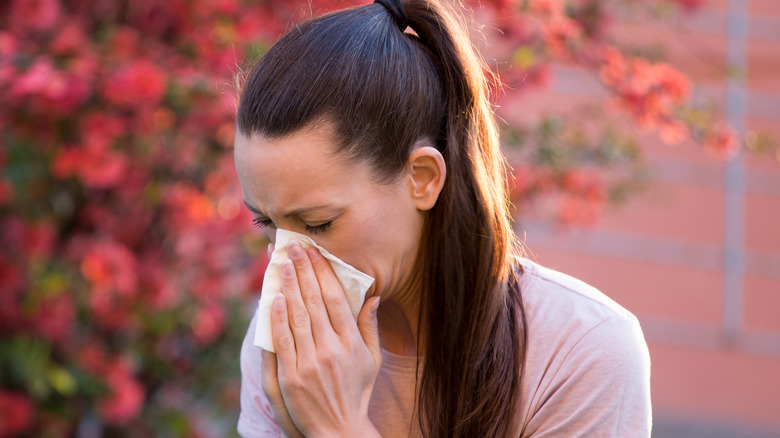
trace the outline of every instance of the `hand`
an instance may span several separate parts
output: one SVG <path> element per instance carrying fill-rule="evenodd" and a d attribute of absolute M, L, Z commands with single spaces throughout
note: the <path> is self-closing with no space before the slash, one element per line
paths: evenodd
<path fill-rule="evenodd" d="M 285 406 L 294 425 L 306 436 L 379 436 L 367 416 L 369 401 L 382 360 L 377 329 L 376 311 L 380 297 L 370 298 L 364 305 L 355 323 L 340 284 L 327 261 L 315 248 L 302 249 L 296 242 L 288 248 L 291 261 L 282 266 L 282 295 L 274 300 L 272 312 L 272 326 L 274 345 L 276 351 L 278 383 Z"/>
<path fill-rule="evenodd" d="M 284 438 L 304 438 L 303 434 L 298 430 L 291 417 L 285 404 L 279 384 L 277 368 L 277 355 L 268 351 L 262 349 L 262 388 L 268 400 L 277 422 L 282 430 Z"/>

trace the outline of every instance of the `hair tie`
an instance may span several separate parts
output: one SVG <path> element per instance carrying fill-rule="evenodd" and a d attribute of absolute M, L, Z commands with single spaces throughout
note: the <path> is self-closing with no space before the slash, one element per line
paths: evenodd
<path fill-rule="evenodd" d="M 384 6 L 391 15 L 399 29 L 403 32 L 408 26 L 409 19 L 404 6 L 402 0 L 375 0 L 374 3 L 378 3 Z"/>

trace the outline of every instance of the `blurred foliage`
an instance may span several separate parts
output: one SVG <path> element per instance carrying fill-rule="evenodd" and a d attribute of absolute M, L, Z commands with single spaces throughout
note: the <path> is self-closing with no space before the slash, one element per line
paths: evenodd
<path fill-rule="evenodd" d="M 313 0 L 306 4 L 291 0 L 13 0 L 0 4 L 0 242 L 0 437 L 129 436 L 234 436 L 239 390 L 239 349 L 267 261 L 262 235 L 250 231 L 251 217 L 244 208 L 232 160 L 236 95 L 234 78 L 292 23 L 329 10 L 359 4 L 353 1 Z M 522 99 L 525 90 L 545 86 L 551 62 L 578 65 L 596 73 L 610 98 L 598 112 L 617 114 L 673 144 L 691 136 L 721 156 L 733 155 L 738 145 L 733 132 L 716 119 L 717 112 L 692 108 L 688 103 L 688 78 L 657 59 L 650 60 L 609 41 L 609 24 L 623 2 L 588 0 L 475 0 L 472 5 L 480 20 L 496 32 L 485 36 L 497 71 L 507 86 L 497 97 Z M 514 170 L 512 195 L 521 215 L 536 208 L 565 223 L 595 223 L 605 206 L 628 199 L 646 183 L 646 166 L 636 142 L 612 123 L 592 124 L 559 116 L 545 116 L 528 125 L 515 123 L 505 126 L 504 139 Z M 695 9 L 697 0 L 644 0 L 631 2 L 651 19 Z M 747 142 L 751 149 L 771 150 L 771 139 L 755 136 Z"/>

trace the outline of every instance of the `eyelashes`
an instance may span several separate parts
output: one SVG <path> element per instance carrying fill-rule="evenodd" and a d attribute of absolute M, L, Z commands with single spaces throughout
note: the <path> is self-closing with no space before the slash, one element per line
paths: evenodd
<path fill-rule="evenodd" d="M 315 235 L 321 233 L 325 232 L 329 229 L 332 224 L 332 220 L 323 224 L 316 226 L 312 226 L 306 225 L 305 227 L 307 232 L 308 232 Z"/>
<path fill-rule="evenodd" d="M 333 221 L 328 221 L 328 222 L 315 226 L 305 225 L 305 231 L 310 234 L 315 235 L 325 232 L 331 227 Z M 274 223 L 269 219 L 254 218 L 251 223 L 256 227 L 261 229 L 265 229 L 267 227 L 275 227 Z"/>
<path fill-rule="evenodd" d="M 267 227 L 273 227 L 274 225 L 272 221 L 268 219 L 253 218 L 252 223 L 253 225 L 258 228 L 263 229 Z"/>

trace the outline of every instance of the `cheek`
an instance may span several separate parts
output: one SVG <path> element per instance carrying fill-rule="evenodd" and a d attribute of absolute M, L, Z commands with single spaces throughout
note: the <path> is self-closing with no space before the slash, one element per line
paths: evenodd
<path fill-rule="evenodd" d="M 351 261 L 344 260 L 357 268 L 374 276 L 383 276 L 384 271 L 395 267 L 400 260 L 415 256 L 422 226 L 422 218 L 416 210 L 410 210 L 401 205 L 391 203 L 377 204 L 371 212 L 358 220 L 345 238 L 344 254 Z"/>

